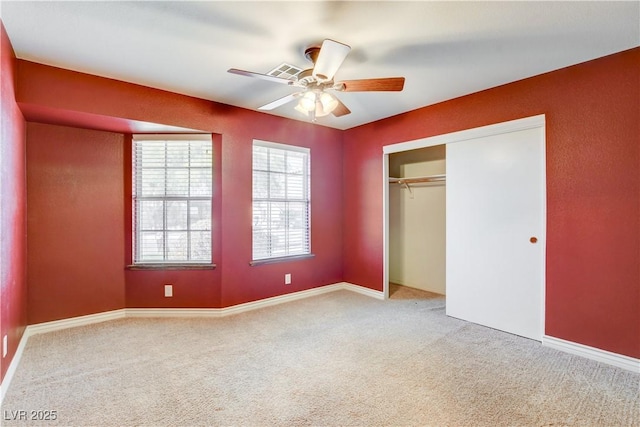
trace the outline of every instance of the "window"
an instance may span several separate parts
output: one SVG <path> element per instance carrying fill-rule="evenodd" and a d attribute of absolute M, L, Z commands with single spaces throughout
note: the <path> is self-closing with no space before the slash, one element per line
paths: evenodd
<path fill-rule="evenodd" d="M 133 142 L 133 264 L 210 264 L 212 260 L 211 253 L 212 155 L 212 141 L 210 135 L 135 135 Z"/>
<path fill-rule="evenodd" d="M 254 141 L 253 148 L 253 261 L 310 254 L 310 149 L 260 141 Z"/>

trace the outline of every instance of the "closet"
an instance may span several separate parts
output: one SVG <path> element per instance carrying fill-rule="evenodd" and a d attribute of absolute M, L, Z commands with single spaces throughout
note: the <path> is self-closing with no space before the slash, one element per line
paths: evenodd
<path fill-rule="evenodd" d="M 446 295 L 446 245 L 446 208 L 446 151 L 444 145 L 406 151 L 389 155 L 389 282 L 395 284 L 439 294 Z"/>
<path fill-rule="evenodd" d="M 387 297 L 392 283 L 446 295 L 446 311 L 447 315 L 540 341 L 544 333 L 545 252 L 546 233 L 545 116 L 540 115 L 383 147 L 385 266 L 384 274 L 385 292 Z"/>

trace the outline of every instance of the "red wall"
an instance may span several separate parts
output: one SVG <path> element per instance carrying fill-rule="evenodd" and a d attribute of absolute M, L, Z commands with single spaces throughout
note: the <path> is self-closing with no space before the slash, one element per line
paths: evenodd
<path fill-rule="evenodd" d="M 547 159 L 547 225 L 546 334 L 552 336 L 638 358 L 640 354 L 640 98 L 640 48 L 631 50 L 424 108 L 346 131 L 343 163 L 349 170 L 350 181 L 344 188 L 345 281 L 381 290 L 383 285 L 382 210 L 382 146 L 546 113 Z"/>
<path fill-rule="evenodd" d="M 29 120 L 109 130 L 113 120 L 103 120 L 107 117 L 195 129 L 214 133 L 214 232 L 213 261 L 217 266 L 215 270 L 125 271 L 126 307 L 223 307 L 339 282 L 342 278 L 342 132 L 304 122 L 295 121 L 154 89 L 19 60 L 18 102 Z M 311 259 L 251 267 L 251 197 L 252 191 L 251 154 L 253 138 L 311 148 L 312 248 L 315 257 Z M 125 148 L 123 171 L 125 191 L 129 193 L 130 171 L 125 170 L 130 148 Z M 130 202 L 125 194 L 124 230 L 130 231 Z M 164 298 L 164 286 L 167 282 L 174 285 L 174 298 Z M 130 241 L 126 241 L 122 269 L 130 260 Z M 76 289 L 85 285 L 74 280 L 64 286 L 68 289 Z M 67 252 L 82 250 L 83 243 L 66 247 Z M 284 273 L 292 273 L 292 285 L 284 285 Z M 63 156 L 71 158 L 79 147 L 70 147 Z M 30 206 L 30 215 L 41 215 L 36 207 Z M 116 165 L 101 165 L 110 170 Z"/>
<path fill-rule="evenodd" d="M 122 134 L 34 123 L 27 123 L 27 167 L 28 303 L 29 323 L 31 324 L 123 308 L 125 303 L 124 274 L 124 187 L 123 160 L 124 138 Z"/>
<path fill-rule="evenodd" d="M 223 196 L 222 241 L 223 247 L 221 261 L 216 260 L 222 267 L 222 305 L 227 306 L 252 300 L 265 298 L 342 281 L 342 140 L 340 131 L 282 119 L 283 126 L 275 126 L 264 123 L 263 128 L 250 126 L 242 137 L 225 144 L 223 134 L 222 173 Z M 248 266 L 251 256 L 251 212 L 252 174 L 251 170 L 252 138 L 303 146 L 311 148 L 311 241 L 314 258 L 285 263 L 269 264 L 252 267 Z M 284 285 L 284 276 L 287 272 L 292 274 L 292 285 Z"/>
<path fill-rule="evenodd" d="M 0 21 L 0 186 L 0 351 L 3 336 L 8 335 L 8 350 L 6 358 L 0 358 L 0 382 L 3 379 L 12 360 L 27 323 L 26 242 L 26 181 L 25 158 L 25 121 L 15 101 L 16 58 L 3 25 Z"/>

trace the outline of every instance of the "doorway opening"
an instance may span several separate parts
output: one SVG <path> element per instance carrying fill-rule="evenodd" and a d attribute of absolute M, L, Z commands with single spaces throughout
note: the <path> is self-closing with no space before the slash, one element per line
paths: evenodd
<path fill-rule="evenodd" d="M 424 299 L 443 298 L 446 294 L 446 154 L 445 144 L 389 154 L 389 298 L 396 299 L 403 298 Z"/>

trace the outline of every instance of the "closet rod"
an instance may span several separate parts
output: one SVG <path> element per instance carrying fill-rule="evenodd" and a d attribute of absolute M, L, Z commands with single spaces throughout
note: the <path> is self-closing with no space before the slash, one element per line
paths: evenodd
<path fill-rule="evenodd" d="M 416 183 L 435 182 L 439 182 L 446 181 L 446 174 L 438 174 L 440 175 L 435 175 L 419 177 L 395 178 L 389 178 L 389 183 L 407 184 Z"/>

